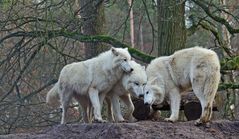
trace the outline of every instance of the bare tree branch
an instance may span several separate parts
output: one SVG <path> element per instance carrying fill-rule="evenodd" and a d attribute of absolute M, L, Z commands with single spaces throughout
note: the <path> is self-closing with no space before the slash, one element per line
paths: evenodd
<path fill-rule="evenodd" d="M 8 35 L 0 39 L 0 44 L 5 40 L 6 40 L 12 37 L 30 37 L 35 38 L 44 36 L 44 37 L 49 39 L 50 38 L 63 36 L 64 37 L 73 39 L 77 40 L 81 42 L 100 42 L 107 43 L 115 47 L 117 47 L 128 48 L 130 53 L 131 53 L 132 57 L 143 62 L 149 63 L 151 60 L 155 58 L 155 57 L 148 55 L 136 49 L 132 48 L 126 44 L 123 43 L 111 37 L 102 35 L 92 36 L 84 35 L 80 33 L 76 32 L 69 32 L 65 30 L 52 30 L 50 31 L 45 32 L 43 31 L 33 31 L 29 32 L 19 31 Z M 38 35 L 41 34 L 41 36 Z"/>
<path fill-rule="evenodd" d="M 214 20 L 224 25 L 231 34 L 239 33 L 239 28 L 233 28 L 227 20 L 214 14 L 211 13 L 213 12 L 211 12 L 209 7 L 205 4 L 204 0 L 192 0 L 193 2 L 203 9 L 206 14 Z"/>
<path fill-rule="evenodd" d="M 2 98 L 1 97 L 0 102 L 4 100 L 13 90 L 14 88 L 17 84 L 21 78 L 23 74 L 28 67 L 31 62 L 32 62 L 34 58 L 40 50 L 41 48 L 45 43 L 46 42 L 44 42 L 40 43 L 39 45 L 37 45 L 38 47 L 33 53 L 28 60 L 24 66 L 23 69 L 21 69 L 19 74 L 15 81 L 14 81 L 13 85 L 6 94 L 4 94 Z"/>

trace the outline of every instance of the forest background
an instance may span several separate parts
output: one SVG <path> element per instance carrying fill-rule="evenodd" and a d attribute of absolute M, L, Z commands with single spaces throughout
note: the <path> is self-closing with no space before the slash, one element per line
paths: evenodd
<path fill-rule="evenodd" d="M 238 90 L 239 86 L 238 82 L 239 68 L 239 24 L 238 20 L 239 12 L 239 0 L 0 0 L 0 114 L 0 134 L 5 134 L 39 130 L 52 125 L 59 124 L 60 118 L 60 109 L 52 109 L 45 104 L 45 97 L 47 92 L 57 80 L 59 73 L 63 66 L 69 63 L 84 60 L 95 56 L 111 47 L 129 47 L 129 50 L 134 59 L 142 64 L 146 65 L 155 57 L 169 55 L 175 51 L 185 48 L 196 46 L 201 46 L 216 51 L 221 61 L 222 72 L 222 79 L 216 99 L 218 103 L 219 113 L 216 118 L 231 119 L 239 119 L 239 95 Z M 71 114 L 71 122 L 78 122 L 82 120 L 80 114 L 72 105 Z"/>

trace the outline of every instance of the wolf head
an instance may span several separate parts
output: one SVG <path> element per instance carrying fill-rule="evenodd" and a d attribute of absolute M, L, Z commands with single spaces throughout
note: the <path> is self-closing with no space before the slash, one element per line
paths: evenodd
<path fill-rule="evenodd" d="M 112 47 L 111 50 L 111 51 L 113 55 L 113 67 L 118 67 L 119 65 L 122 69 L 124 71 L 128 73 L 133 71 L 133 69 L 130 65 L 129 62 L 131 59 L 131 57 L 128 51 L 128 48 L 116 48 Z"/>
<path fill-rule="evenodd" d="M 145 67 L 143 66 L 142 66 L 134 61 L 129 61 L 130 66 L 133 68 L 133 71 L 128 74 L 125 76 L 124 76 L 122 81 L 123 81 L 124 88 L 129 91 L 130 91 L 131 94 L 136 97 L 140 97 L 143 96 L 144 92 L 144 88 L 146 84 L 147 80 L 147 76 L 145 71 Z"/>
<path fill-rule="evenodd" d="M 156 84 L 157 80 L 157 76 L 153 81 L 149 82 L 148 81 L 144 89 L 144 103 L 145 105 L 149 105 L 156 104 L 156 105 L 160 104 L 164 101 L 165 93 L 164 89 L 161 85 L 161 88 L 160 86 Z"/>

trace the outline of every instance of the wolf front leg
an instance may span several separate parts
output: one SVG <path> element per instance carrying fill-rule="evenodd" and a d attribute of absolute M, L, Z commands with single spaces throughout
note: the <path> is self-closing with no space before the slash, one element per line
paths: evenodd
<path fill-rule="evenodd" d="M 102 119 L 101 112 L 101 106 L 99 98 L 99 91 L 93 88 L 90 88 L 89 91 L 89 97 L 93 107 L 94 119 L 95 122 L 101 122 L 99 123 L 105 122 L 106 122 L 106 121 Z"/>
<path fill-rule="evenodd" d="M 166 121 L 174 122 L 178 120 L 180 106 L 181 96 L 178 90 L 176 89 L 174 89 L 170 91 L 169 96 L 170 100 L 170 104 L 171 114 L 169 118 L 165 118 Z"/>
<path fill-rule="evenodd" d="M 126 115 L 126 119 L 130 121 L 128 122 L 136 122 L 137 121 L 133 116 L 134 109 L 135 109 L 132 101 L 131 98 L 130 94 L 125 94 L 127 95 L 120 96 L 121 100 L 124 102 L 128 109 L 128 111 Z"/>
<path fill-rule="evenodd" d="M 115 118 L 115 121 L 118 122 L 124 122 L 125 120 L 122 115 L 120 107 L 119 97 L 115 95 L 113 95 L 111 99 L 111 102 L 113 106 L 113 114 Z"/>

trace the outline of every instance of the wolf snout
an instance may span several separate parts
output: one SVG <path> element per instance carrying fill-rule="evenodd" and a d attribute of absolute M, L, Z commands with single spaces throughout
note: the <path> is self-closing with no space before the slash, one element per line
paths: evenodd
<path fill-rule="evenodd" d="M 149 106 L 147 105 L 151 105 L 147 102 L 145 102 L 144 105 Z"/>

